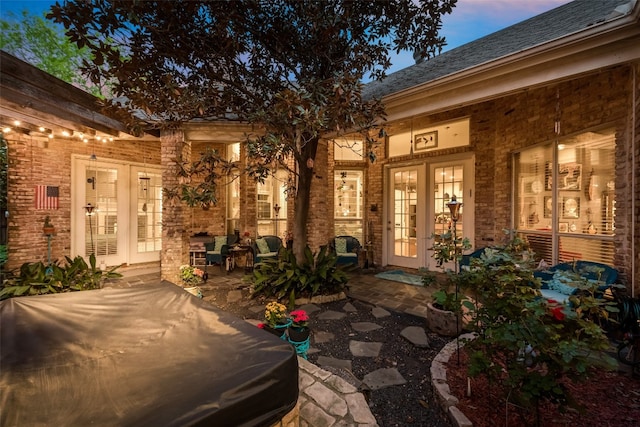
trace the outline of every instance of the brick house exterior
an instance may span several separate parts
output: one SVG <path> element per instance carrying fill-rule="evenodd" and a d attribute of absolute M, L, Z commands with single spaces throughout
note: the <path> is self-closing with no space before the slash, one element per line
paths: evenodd
<path fill-rule="evenodd" d="M 501 239 L 503 229 L 518 228 L 517 207 L 519 201 L 514 178 L 518 168 L 514 159 L 541 145 L 556 147 L 567 138 L 605 128 L 611 129 L 615 137 L 615 231 L 601 239 L 613 248 L 612 263 L 621 273 L 621 279 L 636 295 L 640 290 L 640 189 L 638 185 L 640 148 L 640 4 L 623 0 L 600 1 L 597 7 L 584 7 L 583 0 L 578 0 L 389 76 L 384 81 L 367 84 L 365 95 L 382 97 L 387 107 L 389 136 L 376 150 L 377 160 L 336 160 L 333 141 L 322 141 L 316 158 L 308 232 L 310 246 L 316 249 L 336 234 L 335 176 L 339 171 L 360 170 L 364 174 L 362 223 L 364 236 L 376 266 L 433 267 L 428 248 L 433 225 L 434 173 L 442 165 L 466 162 L 464 197 L 464 235 L 470 237 L 475 248 L 487 247 Z M 86 202 L 74 199 L 77 186 L 83 184 L 75 171 L 91 156 L 116 162 L 125 172 L 155 167 L 165 188 L 177 181 L 174 159 L 178 153 L 193 157 L 206 146 L 224 151 L 230 143 L 241 141 L 246 128 L 243 124 L 187 124 L 183 129 L 135 138 L 118 129 L 113 140 L 106 143 L 84 142 L 77 138 L 42 134 L 8 133 L 9 149 L 8 268 L 14 268 L 27 261 L 47 260 L 47 240 L 40 230 L 44 216 L 48 214 L 58 230 L 51 242 L 53 259 L 80 253 L 73 230 L 82 219 L 80 207 Z M 177 280 L 178 266 L 189 262 L 189 236 L 202 231 L 214 236 L 228 232 L 229 186 L 220 185 L 219 204 L 206 211 L 168 202 L 162 205 L 162 241 L 151 262 L 160 262 L 163 279 Z M 416 170 L 419 178 L 431 177 L 418 183 L 417 226 L 413 229 L 416 252 L 405 257 L 394 255 L 395 211 L 393 173 Z M 465 143 L 442 145 L 430 149 L 413 151 L 415 131 L 444 128 L 463 120 L 469 131 Z M 236 228 L 257 235 L 258 185 L 245 176 L 240 176 L 239 217 Z M 39 211 L 33 209 L 34 185 L 54 185 L 60 188 L 59 210 Z M 541 233 L 554 241 L 554 261 L 560 260 L 562 239 L 571 235 L 549 230 Z M 132 241 L 118 262 L 136 264 Z M 129 233 L 134 228 L 134 213 L 125 224 Z M 240 163 L 244 162 L 244 149 L 240 147 Z M 77 128 L 91 128 L 92 123 L 84 123 Z M 12 117 L 6 110 L 2 117 Z M 290 219 L 293 205 L 288 205 Z"/>

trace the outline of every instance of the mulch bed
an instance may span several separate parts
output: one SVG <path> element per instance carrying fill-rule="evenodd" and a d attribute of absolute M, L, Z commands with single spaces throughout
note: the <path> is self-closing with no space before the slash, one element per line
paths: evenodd
<path fill-rule="evenodd" d="M 562 414 L 556 405 L 546 402 L 541 407 L 541 415 L 540 426 L 549 427 L 582 426 L 615 427 L 640 427 L 640 378 L 632 376 L 628 373 L 600 371 L 593 370 L 584 382 L 574 383 L 568 380 L 562 380 L 568 387 L 572 396 L 583 409 L 579 411 L 575 409 L 569 409 Z M 466 397 L 468 357 L 465 349 L 461 349 L 459 366 L 457 354 L 453 354 L 447 366 L 447 378 L 452 394 L 460 400 L 458 407 L 472 422 L 475 427 L 515 427 L 536 425 L 534 414 L 512 404 L 506 404 L 503 391 L 494 383 L 489 384 L 485 377 L 470 378 L 472 397 Z"/>

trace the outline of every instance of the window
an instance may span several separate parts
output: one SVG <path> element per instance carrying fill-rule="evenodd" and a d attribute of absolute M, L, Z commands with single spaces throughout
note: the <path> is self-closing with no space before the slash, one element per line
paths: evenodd
<path fill-rule="evenodd" d="M 363 194 L 363 179 L 364 174 L 362 170 L 343 170 L 334 172 L 334 212 L 335 236 L 346 235 L 356 237 L 361 243 L 364 242 L 363 227 L 363 209 L 364 205 Z"/>
<path fill-rule="evenodd" d="M 516 229 L 526 236 L 538 259 L 553 263 L 581 259 L 609 264 L 613 264 L 613 233 L 615 229 L 615 136 L 613 128 L 601 131 L 590 131 L 559 141 L 555 147 L 551 144 L 533 147 L 516 154 L 514 158 L 515 171 L 514 190 L 516 205 L 514 210 Z"/>
<path fill-rule="evenodd" d="M 238 228 L 237 224 L 239 224 L 240 214 L 240 181 L 238 172 L 234 172 L 230 179 L 229 185 L 227 187 L 227 233 L 232 234 L 233 230 Z M 240 155 L 240 143 L 235 143 L 227 146 L 227 160 L 231 162 L 235 162 L 239 161 Z"/>
<path fill-rule="evenodd" d="M 469 145 L 470 120 L 466 118 L 464 119 L 443 123 L 427 125 L 423 125 L 417 120 L 411 123 L 410 127 L 395 132 L 389 135 L 388 151 L 389 157 L 404 156 L 412 154 L 417 154 L 425 152 Z"/>
<path fill-rule="evenodd" d="M 434 234 L 439 235 L 449 232 L 452 226 L 450 210 L 447 204 L 451 202 L 454 195 L 458 203 L 463 203 L 464 187 L 464 164 L 453 164 L 443 167 L 435 167 L 433 176 L 434 186 Z M 457 229 L 456 231 L 460 236 L 464 235 L 464 230 L 461 210 L 459 222 L 456 225 Z"/>
<path fill-rule="evenodd" d="M 334 154 L 334 160 L 339 161 L 354 160 L 363 161 L 364 145 L 362 140 L 342 138 L 334 140 L 334 145 L 335 149 Z"/>
<path fill-rule="evenodd" d="M 144 171 L 138 171 L 136 174 L 138 180 L 137 197 L 137 249 L 138 253 L 147 252 L 161 251 L 162 237 L 162 178 L 160 173 L 147 172 L 146 167 Z"/>
<path fill-rule="evenodd" d="M 270 176 L 266 178 L 264 184 L 258 183 L 257 192 L 257 208 L 258 230 L 258 235 L 276 235 L 283 238 L 286 231 L 287 211 L 287 200 L 286 193 L 288 176 L 286 171 L 282 170 L 277 170 L 274 176 Z"/>

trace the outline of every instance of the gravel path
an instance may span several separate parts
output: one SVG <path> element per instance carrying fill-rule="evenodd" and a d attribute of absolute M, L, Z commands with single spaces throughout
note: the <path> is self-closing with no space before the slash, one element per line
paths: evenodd
<path fill-rule="evenodd" d="M 428 346 L 417 346 L 400 334 L 408 327 L 424 328 L 424 319 L 403 313 L 377 309 L 370 305 L 356 300 L 347 299 L 328 303 L 303 306 L 310 314 L 311 346 L 308 356 L 309 361 L 343 378 L 360 389 L 367 399 L 372 412 L 380 427 L 404 426 L 439 427 L 451 427 L 450 422 L 437 402 L 432 391 L 429 372 L 431 361 L 448 340 L 435 334 L 427 333 Z M 247 287 L 236 283 L 225 286 L 219 283 L 215 286 L 203 286 L 203 292 L 207 301 L 242 318 L 261 320 L 266 302 L 262 299 L 249 299 Z M 398 384 L 385 386 L 387 375 L 391 375 L 389 382 Z"/>

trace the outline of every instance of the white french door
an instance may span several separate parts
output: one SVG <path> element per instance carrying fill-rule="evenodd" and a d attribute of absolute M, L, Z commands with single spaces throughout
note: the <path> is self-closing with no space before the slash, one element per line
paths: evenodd
<path fill-rule="evenodd" d="M 90 254 L 95 254 L 98 264 L 103 263 L 108 266 L 155 261 L 159 260 L 161 245 L 162 199 L 161 176 L 160 171 L 141 166 L 103 160 L 95 160 L 76 157 L 73 161 L 72 170 L 72 179 L 73 185 L 71 213 L 71 252 L 73 257 L 80 255 L 88 261 Z"/>
<path fill-rule="evenodd" d="M 383 264 L 416 269 L 423 267 L 433 270 L 437 269 L 432 250 L 434 239 L 431 235 L 453 230 L 447 205 L 455 194 L 458 202 L 463 203 L 460 218 L 456 225 L 457 237 L 465 237 L 474 242 L 474 205 L 473 201 L 474 171 L 474 163 L 473 156 L 464 158 L 426 164 L 414 165 L 388 169 L 388 179 L 386 213 L 385 217 L 386 229 L 384 246 L 386 250 L 383 254 Z M 453 269 L 453 263 L 444 267 Z"/>
<path fill-rule="evenodd" d="M 389 186 L 388 190 L 389 200 L 388 206 L 386 234 L 387 262 L 392 265 L 410 268 L 418 268 L 423 264 L 420 256 L 425 250 L 425 229 L 424 225 L 425 211 L 425 165 L 416 165 L 398 168 L 389 169 Z"/>
<path fill-rule="evenodd" d="M 129 242 L 129 263 L 135 263 L 150 262 L 159 260 L 162 246 L 162 178 L 161 171 L 149 168 L 145 166 L 131 166 L 131 172 L 129 217 L 133 219 Z"/>
<path fill-rule="evenodd" d="M 474 240 L 474 199 L 473 195 L 474 181 L 474 158 L 468 158 L 452 161 L 433 163 L 429 165 L 429 179 L 428 183 L 429 193 L 429 207 L 427 218 L 429 240 L 426 267 L 432 271 L 441 268 L 453 270 L 455 266 L 454 262 L 447 263 L 441 267 L 437 267 L 431 248 L 436 238 L 445 233 L 453 233 L 455 228 L 456 238 L 468 238 L 472 245 Z M 454 195 L 457 202 L 462 204 L 458 221 L 454 223 L 451 219 L 450 209 L 447 204 L 452 201 Z"/>

